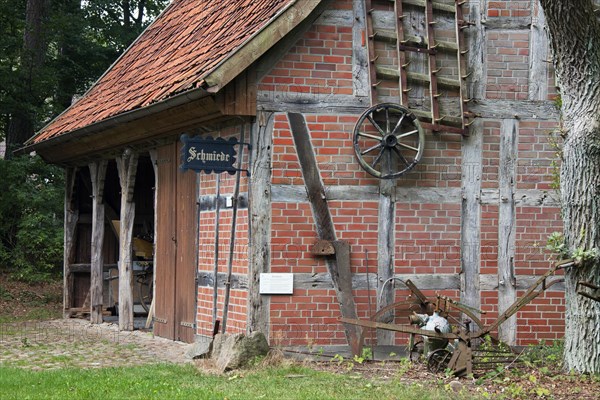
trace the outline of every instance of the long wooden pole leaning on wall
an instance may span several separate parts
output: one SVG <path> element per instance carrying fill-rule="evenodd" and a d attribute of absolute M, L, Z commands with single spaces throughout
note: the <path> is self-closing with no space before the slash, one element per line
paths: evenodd
<path fill-rule="evenodd" d="M 134 330 L 133 318 L 134 316 L 133 309 L 133 304 L 132 237 L 133 226 L 135 214 L 135 204 L 133 201 L 133 196 L 138 160 L 138 155 L 127 148 L 122 156 L 117 158 L 117 164 L 121 187 L 121 198 L 119 248 L 119 330 Z"/>
<path fill-rule="evenodd" d="M 90 282 L 90 297 L 91 303 L 90 322 L 98 324 L 103 322 L 102 312 L 103 306 L 103 248 L 105 225 L 105 210 L 103 202 L 104 187 L 106 174 L 107 164 L 106 160 L 89 163 L 89 168 L 92 185 L 93 208 L 92 213 L 92 232 Z"/>
<path fill-rule="evenodd" d="M 214 255 L 214 261 L 213 272 L 214 276 L 213 291 L 213 308 L 212 313 L 213 321 L 213 327 L 215 327 L 217 322 L 218 314 L 218 280 L 219 258 L 219 246 L 220 238 L 219 240 L 220 222 L 220 174 L 216 174 L 216 190 L 215 213 L 215 232 Z"/>
<path fill-rule="evenodd" d="M 325 191 L 312 145 L 307 125 L 303 115 L 298 113 L 288 113 L 288 118 L 301 168 L 319 239 L 331 242 L 336 247 L 336 237 L 335 230 L 327 202 Z M 342 317 L 357 319 L 357 312 L 352 290 L 352 277 L 350 266 L 349 248 L 343 248 L 344 252 L 339 254 L 336 252 L 336 258 L 329 257 L 325 260 L 330 274 L 333 286 L 336 291 Z M 344 324 L 346 337 L 353 354 L 360 355 L 362 350 L 362 328 L 355 325 Z M 341 251 L 343 246 L 339 246 Z"/>
<path fill-rule="evenodd" d="M 272 219 L 271 198 L 272 150 L 274 119 L 272 113 L 268 119 L 265 112 L 259 112 L 258 120 L 251 134 L 251 161 L 250 165 L 252 184 L 249 188 L 249 207 L 250 235 L 249 270 L 248 333 L 259 331 L 269 338 L 269 296 L 262 296 L 259 291 L 260 273 L 269 273 L 271 260 L 271 223 Z"/>
<path fill-rule="evenodd" d="M 229 303 L 230 297 L 234 255 L 236 232 L 238 202 L 240 187 L 240 182 L 244 159 L 245 124 L 241 124 L 238 165 L 238 170 L 236 174 L 236 178 L 234 192 L 232 200 L 232 216 L 230 240 L 228 264 L 227 276 L 224 301 L 223 312 L 222 333 L 226 333 Z M 217 277 L 215 274 L 215 281 L 217 281 Z"/>
<path fill-rule="evenodd" d="M 153 168 L 155 182 L 153 194 L 153 210 L 154 208 L 153 224 L 154 228 L 153 233 L 154 242 L 153 240 L 153 265 L 152 300 L 146 321 L 145 328 L 149 329 L 152 323 L 154 316 L 156 293 L 156 276 L 155 269 L 157 264 L 156 259 L 156 242 L 158 227 L 158 215 L 157 211 L 158 201 L 158 187 L 159 183 L 158 176 L 158 153 L 156 149 L 151 149 L 149 152 Z"/>
<path fill-rule="evenodd" d="M 73 279 L 70 267 L 75 258 L 75 242 L 76 228 L 78 223 L 79 215 L 74 196 L 75 185 L 77 174 L 77 168 L 71 167 L 66 169 L 64 208 L 64 242 L 63 263 L 64 273 L 63 277 L 64 281 L 63 294 L 63 317 L 68 319 L 71 315 L 69 310 L 72 306 Z"/>

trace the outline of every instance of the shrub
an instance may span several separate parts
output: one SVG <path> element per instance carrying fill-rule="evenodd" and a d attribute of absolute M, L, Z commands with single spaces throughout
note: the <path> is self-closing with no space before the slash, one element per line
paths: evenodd
<path fill-rule="evenodd" d="M 28 281 L 36 281 L 48 279 L 51 275 L 61 273 L 63 242 L 63 220 L 64 174 L 61 168 L 44 163 L 38 156 L 22 156 L 7 160 L 0 160 L 0 175 L 2 179 L 2 188 L 0 192 L 0 266 L 9 270 L 18 278 Z"/>

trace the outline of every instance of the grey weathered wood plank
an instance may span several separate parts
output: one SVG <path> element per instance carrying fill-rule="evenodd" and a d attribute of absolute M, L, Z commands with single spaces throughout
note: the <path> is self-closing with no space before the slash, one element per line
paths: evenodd
<path fill-rule="evenodd" d="M 529 100 L 547 100 L 548 96 L 548 75 L 550 63 L 548 59 L 549 57 L 549 42 L 544 12 L 538 1 L 532 1 L 532 18 L 530 32 L 530 48 L 529 65 Z"/>
<path fill-rule="evenodd" d="M 63 316 L 66 318 L 70 317 L 70 312 L 68 311 L 72 305 L 73 278 L 71 271 L 71 265 L 75 259 L 75 249 L 76 231 L 79 215 L 79 211 L 75 199 L 74 192 L 78 169 L 74 167 L 68 167 L 65 172 L 64 220 L 63 269 Z"/>
<path fill-rule="evenodd" d="M 132 236 L 135 213 L 135 204 L 133 201 L 133 192 L 135 185 L 135 181 L 138 159 L 138 154 L 130 151 L 126 150 L 122 156 L 117 158 L 117 164 L 121 188 L 121 203 L 120 218 L 119 249 L 119 330 L 134 330 L 133 319 L 133 298 L 132 243 Z"/>
<path fill-rule="evenodd" d="M 469 137 L 463 137 L 462 154 L 462 184 L 461 247 L 461 301 L 466 304 L 476 309 L 480 309 L 480 278 L 479 273 L 480 269 L 481 217 L 480 191 L 481 187 L 482 165 L 483 125 L 482 120 L 475 120 Z"/>
<path fill-rule="evenodd" d="M 420 290 L 461 290 L 461 278 L 459 274 L 394 274 L 396 290 L 405 290 L 401 281 L 411 280 Z M 330 273 L 294 273 L 294 289 L 305 290 L 314 290 L 329 289 L 334 290 Z M 352 286 L 354 290 L 365 290 L 376 286 L 376 275 L 370 272 L 367 284 L 367 273 L 352 274 Z M 498 274 L 481 274 L 480 279 L 480 291 L 497 291 L 499 287 Z M 516 289 L 521 291 L 528 289 L 540 276 L 528 275 L 517 275 L 516 280 Z M 249 290 L 248 276 L 244 274 L 232 274 L 232 289 Z M 202 287 L 213 287 L 214 281 L 214 275 L 212 271 L 198 271 L 198 284 Z M 227 275 L 219 272 L 217 284 L 218 288 L 224 288 Z M 551 287 L 548 291 L 564 291 L 564 285 L 560 283 Z M 397 301 L 404 300 L 397 297 Z"/>
<path fill-rule="evenodd" d="M 514 264 L 516 236 L 516 207 L 514 198 L 517 174 L 516 175 L 518 136 L 518 124 L 515 119 L 502 120 L 500 139 L 500 154 L 498 179 L 500 200 L 499 206 L 498 229 L 498 314 L 509 308 L 516 299 L 516 279 L 514 271 Z M 499 338 L 509 345 L 516 345 L 516 316 L 513 316 L 499 327 Z"/>
<path fill-rule="evenodd" d="M 353 38 L 353 62 L 352 66 L 353 76 L 353 87 L 354 95 L 358 97 L 364 97 L 367 102 L 370 94 L 369 81 L 369 72 L 368 70 L 369 64 L 367 47 L 362 45 L 364 32 L 366 32 L 366 13 L 364 0 L 353 0 L 352 30 Z"/>
<path fill-rule="evenodd" d="M 377 263 L 377 272 L 378 280 L 376 285 L 377 291 L 377 311 L 394 302 L 394 292 L 392 282 L 394 275 L 394 257 L 395 253 L 394 249 L 395 235 L 395 198 L 396 181 L 393 179 L 381 179 L 379 186 L 380 191 L 378 209 Z M 389 345 L 393 344 L 394 338 L 393 332 L 382 330 L 377 330 L 377 341 L 378 345 Z M 382 173 L 387 173 L 391 172 L 391 153 L 387 152 L 382 161 Z"/>
<path fill-rule="evenodd" d="M 250 159 L 250 167 L 252 179 L 252 184 L 249 191 L 250 238 L 249 251 L 249 270 L 248 281 L 249 285 L 248 312 L 248 332 L 261 331 L 269 338 L 269 315 L 270 297 L 259 295 L 260 273 L 269 273 L 271 260 L 271 223 L 272 219 L 271 196 L 271 175 L 273 131 L 274 121 L 273 115 L 268 116 L 259 112 L 259 118 L 253 129 L 251 138 L 252 148 Z"/>
<path fill-rule="evenodd" d="M 100 160 L 89 164 L 89 168 L 92 187 L 92 229 L 91 252 L 90 291 L 90 303 L 91 307 L 90 318 L 90 322 L 98 324 L 103 322 L 103 317 L 102 313 L 103 309 L 103 249 L 105 226 L 105 211 L 103 199 L 107 165 L 107 160 Z"/>

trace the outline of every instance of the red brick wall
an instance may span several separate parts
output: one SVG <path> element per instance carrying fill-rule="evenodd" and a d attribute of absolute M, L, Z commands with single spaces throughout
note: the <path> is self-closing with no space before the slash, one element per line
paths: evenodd
<path fill-rule="evenodd" d="M 352 27 L 318 24 L 305 34 L 259 83 L 259 100 L 271 101 L 276 94 L 282 102 L 292 103 L 301 94 L 312 94 L 315 99 L 333 101 L 337 95 L 353 94 L 352 69 Z M 461 271 L 461 200 L 439 202 L 412 202 L 399 199 L 396 204 L 394 265 L 396 275 L 447 274 L 457 276 Z M 340 315 L 334 290 L 320 288 L 296 289 L 293 295 L 270 296 L 270 338 L 273 344 L 310 346 L 345 344 L 343 330 L 337 319 Z M 326 189 L 341 186 L 372 187 L 376 194 L 379 181 L 362 170 L 354 158 L 351 134 L 359 114 L 323 110 L 305 114 L 322 179 Z M 311 209 L 307 201 L 273 201 L 272 208 L 271 272 L 314 274 L 328 272 L 323 259 L 311 255 L 310 247 L 317 238 Z M 529 93 L 529 30 L 496 30 L 486 31 L 486 100 L 527 100 Z M 499 179 L 501 120 L 485 118 L 483 128 L 482 166 L 481 183 L 480 274 L 494 278 L 498 273 L 499 201 L 483 195 L 498 190 Z M 517 197 L 514 265 L 517 276 L 542 275 L 550 266 L 549 255 L 545 250 L 546 239 L 552 232 L 561 230 L 560 213 L 555 201 L 542 204 L 522 203 Z M 328 202 L 338 238 L 351 244 L 351 270 L 357 274 L 376 273 L 378 201 L 376 196 L 368 200 Z M 557 124 L 552 121 L 540 121 L 533 117 L 529 120 L 518 120 L 518 150 L 515 190 L 548 191 L 548 196 L 554 196 L 552 186 L 556 154 L 548 134 Z M 461 190 L 463 138 L 455 134 L 428 134 L 424 157 L 414 170 L 397 180 L 397 187 L 419 189 L 438 188 L 453 193 Z M 564 300 L 561 291 L 549 291 L 518 313 L 518 345 L 536 342 L 540 339 L 559 339 L 563 333 Z M 272 185 L 293 185 L 304 188 L 304 182 L 286 114 L 282 112 L 274 116 Z M 499 1 L 486 4 L 488 19 L 532 17 L 530 1 Z M 492 323 L 497 317 L 498 290 L 487 288 L 481 291 L 481 309 L 487 312 L 482 318 L 485 323 Z M 377 298 L 375 288 L 369 293 L 366 289 L 354 290 L 359 318 L 369 318 Z M 437 290 L 457 300 L 461 296 L 457 289 Z M 333 8 L 351 10 L 351 1 L 337 1 Z M 556 93 L 550 71 L 548 94 L 550 100 Z M 407 294 L 398 284 L 396 300 L 403 300 Z M 437 291 L 430 290 L 425 293 L 433 297 Z"/>
<path fill-rule="evenodd" d="M 216 209 L 200 211 L 198 246 L 198 269 L 200 273 L 212 274 L 214 269 L 215 253 L 215 241 Z M 238 207 L 232 267 L 232 274 L 248 275 L 248 209 Z M 245 333 L 247 316 L 247 290 L 232 289 L 230 293 L 230 300 L 228 309 L 227 328 L 227 333 Z M 233 210 L 222 206 L 219 213 L 220 217 L 219 222 L 218 269 L 219 273 L 227 274 L 228 268 L 231 238 L 231 229 Z M 199 285 L 198 293 L 197 334 L 205 336 L 211 336 L 213 331 L 213 287 Z M 217 175 L 200 173 L 200 196 L 216 196 L 216 183 Z M 220 197 L 232 197 L 235 189 L 235 176 L 223 172 L 220 176 Z M 222 285 L 218 290 L 217 313 L 216 319 L 223 321 L 223 315 L 225 296 L 225 290 Z M 234 137 L 239 138 L 239 126 L 218 132 L 212 132 L 213 137 L 219 136 L 225 138 Z M 248 181 L 246 174 L 242 172 L 240 184 L 240 194 L 247 197 Z M 244 149 L 244 161 L 243 168 L 247 168 L 248 156 L 248 150 Z M 246 142 L 248 139 L 248 130 L 246 126 Z M 237 160 L 234 166 L 238 167 Z M 238 149 L 238 161 L 240 156 Z"/>

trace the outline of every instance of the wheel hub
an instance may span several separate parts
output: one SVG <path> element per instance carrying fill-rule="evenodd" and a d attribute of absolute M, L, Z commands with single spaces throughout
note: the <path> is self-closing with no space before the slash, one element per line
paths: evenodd
<path fill-rule="evenodd" d="M 398 140 L 396 136 L 392 134 L 389 134 L 384 137 L 384 145 L 388 148 L 393 148 L 398 144 Z"/>

